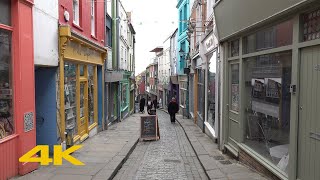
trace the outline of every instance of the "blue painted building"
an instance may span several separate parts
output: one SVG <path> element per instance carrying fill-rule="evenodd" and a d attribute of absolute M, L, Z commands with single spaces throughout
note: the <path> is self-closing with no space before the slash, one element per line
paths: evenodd
<path fill-rule="evenodd" d="M 178 24 L 178 38 L 177 51 L 183 50 L 186 53 L 188 53 L 189 49 L 189 43 L 187 40 L 188 36 L 187 35 L 188 23 L 187 23 L 190 16 L 189 0 L 178 0 L 178 3 L 176 7 L 178 10 L 179 23 Z M 180 57 L 180 55 L 178 55 L 177 60 L 178 58 L 177 65 L 177 71 L 178 75 L 183 75 L 184 73 L 184 69 L 187 65 L 186 62 L 185 57 Z"/>
<path fill-rule="evenodd" d="M 179 96 L 180 114 L 186 114 L 187 112 L 187 105 L 188 107 L 187 98 L 188 94 L 187 89 L 187 81 L 188 79 L 186 74 L 184 74 L 184 68 L 188 67 L 187 66 L 187 63 L 186 58 L 189 51 L 189 45 L 187 32 L 188 30 L 188 20 L 190 16 L 190 0 L 178 0 L 177 6 L 176 7 L 178 10 L 178 17 L 179 19 L 177 37 L 178 35 L 177 42 L 177 47 L 176 52 L 182 51 L 184 52 L 184 56 L 180 56 L 178 53 L 177 62 L 177 70 L 179 86 Z"/>

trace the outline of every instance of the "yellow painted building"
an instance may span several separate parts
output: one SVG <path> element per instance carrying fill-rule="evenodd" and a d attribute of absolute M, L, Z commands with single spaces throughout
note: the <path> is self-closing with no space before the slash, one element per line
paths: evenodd
<path fill-rule="evenodd" d="M 59 97 L 58 122 L 60 134 L 63 140 L 67 139 L 67 144 L 71 144 L 81 142 L 90 136 L 96 134 L 98 130 L 98 67 L 102 67 L 108 51 L 104 48 L 84 38 L 76 33 L 72 32 L 69 26 L 59 26 L 60 43 L 59 51 L 60 55 L 59 64 Z"/>

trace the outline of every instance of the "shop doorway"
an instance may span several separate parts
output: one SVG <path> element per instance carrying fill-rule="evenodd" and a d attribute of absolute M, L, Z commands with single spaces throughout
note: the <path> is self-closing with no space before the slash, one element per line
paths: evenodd
<path fill-rule="evenodd" d="M 320 173 L 319 169 L 320 163 L 320 119 L 319 121 L 320 113 L 320 93 L 320 46 L 316 46 L 314 47 L 309 47 L 301 50 L 300 82 L 300 90 L 299 105 L 300 109 L 299 114 L 299 129 L 298 152 L 298 179 L 319 180 L 320 178 Z"/>
<path fill-rule="evenodd" d="M 228 87 L 229 85 L 228 102 L 228 117 L 227 115 L 228 121 L 227 119 L 228 125 L 227 124 L 228 129 L 228 133 L 227 146 L 226 146 L 232 153 L 237 154 L 237 142 L 239 142 L 239 122 L 240 116 L 239 118 L 240 102 L 240 86 L 239 82 L 240 78 L 240 66 L 238 62 L 239 61 L 235 62 L 230 62 L 229 65 L 229 80 Z"/>
<path fill-rule="evenodd" d="M 79 93 L 77 93 L 79 96 L 79 106 L 78 104 L 80 114 L 79 118 L 78 127 L 78 131 L 81 138 L 82 139 L 86 138 L 85 136 L 89 135 L 88 134 L 88 81 L 87 66 L 81 65 L 79 65 L 78 71 L 80 71 L 79 74 L 80 74 L 79 83 Z"/>

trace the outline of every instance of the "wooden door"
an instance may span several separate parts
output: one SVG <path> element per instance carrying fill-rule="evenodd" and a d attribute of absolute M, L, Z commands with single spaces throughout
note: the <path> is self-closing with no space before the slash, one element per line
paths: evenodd
<path fill-rule="evenodd" d="M 301 50 L 300 83 L 300 104 L 299 113 L 298 156 L 298 179 L 303 180 L 320 180 L 320 46 L 306 48 Z"/>
<path fill-rule="evenodd" d="M 87 66 L 85 65 L 78 65 L 78 80 L 79 78 L 77 91 L 78 109 L 78 134 L 79 134 L 81 138 L 80 139 L 81 141 L 85 140 L 88 136 L 88 77 Z"/>
<path fill-rule="evenodd" d="M 230 68 L 229 75 L 229 93 L 228 114 L 228 137 L 227 141 L 229 146 L 235 151 L 237 151 L 237 145 L 236 145 L 239 140 L 238 134 L 239 128 L 239 121 L 240 115 L 239 117 L 240 103 L 240 66 L 238 62 L 232 63 L 234 62 L 230 63 L 229 64 L 229 70 Z"/>

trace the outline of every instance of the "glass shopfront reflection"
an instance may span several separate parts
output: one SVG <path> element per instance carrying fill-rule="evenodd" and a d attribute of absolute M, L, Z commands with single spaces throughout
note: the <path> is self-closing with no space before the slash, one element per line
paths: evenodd
<path fill-rule="evenodd" d="M 213 52 L 211 59 L 210 57 L 208 76 L 208 121 L 210 125 L 214 128 L 215 122 L 215 108 L 216 100 L 215 96 L 216 90 L 216 77 L 217 71 L 216 52 Z"/>
<path fill-rule="evenodd" d="M 65 88 L 64 86 L 65 92 L 65 101 L 64 99 L 65 106 L 65 110 L 66 116 L 65 114 L 66 122 L 66 129 L 73 129 L 73 133 L 76 134 L 78 133 L 77 123 L 76 122 L 77 118 L 76 103 L 77 99 L 76 98 L 76 65 L 72 63 L 66 62 L 65 63 L 64 71 L 65 83 Z"/>
<path fill-rule="evenodd" d="M 292 57 L 291 52 L 284 52 L 280 53 L 266 55 L 249 58 L 245 60 L 245 90 L 246 110 L 247 108 L 246 121 L 245 144 L 277 166 L 278 168 L 287 173 L 288 169 L 289 153 L 289 141 L 290 119 L 290 110 L 291 96 L 290 91 L 291 77 Z"/>
<path fill-rule="evenodd" d="M 13 97 L 12 76 L 12 66 L 11 43 L 11 32 L 1 29 L 0 30 L 0 140 L 10 135 L 14 134 L 14 130 L 13 107 Z"/>

